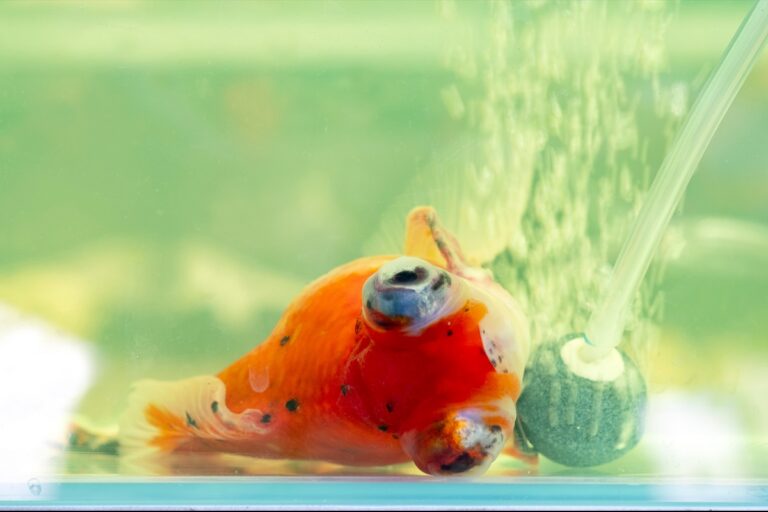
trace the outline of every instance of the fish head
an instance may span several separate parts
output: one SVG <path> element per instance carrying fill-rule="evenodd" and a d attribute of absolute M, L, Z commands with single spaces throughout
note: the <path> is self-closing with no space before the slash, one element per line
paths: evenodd
<path fill-rule="evenodd" d="M 378 350 L 368 352 L 365 367 L 378 403 L 394 397 L 396 401 L 414 400 L 418 403 L 403 421 L 400 439 L 401 446 L 421 470 L 434 475 L 477 474 L 486 470 L 513 435 L 516 412 L 515 407 L 528 354 L 528 328 L 524 315 L 508 292 L 482 271 L 456 273 L 417 257 L 405 256 L 387 262 L 364 283 L 362 298 L 362 318 L 368 334 Z M 377 395 L 382 387 L 391 386 L 381 397 Z M 378 359 L 397 358 L 380 364 Z"/>
<path fill-rule="evenodd" d="M 520 308 L 507 291 L 480 269 L 476 273 L 460 275 L 422 259 L 411 256 L 402 256 L 386 263 L 367 279 L 363 287 L 362 300 L 362 317 L 370 332 L 389 339 L 417 338 L 435 325 L 448 322 L 470 303 L 482 304 L 484 313 L 476 318 L 478 325 L 478 342 L 482 344 L 489 362 L 499 373 L 514 373 L 521 377 L 529 354 L 529 333 L 527 321 Z"/>

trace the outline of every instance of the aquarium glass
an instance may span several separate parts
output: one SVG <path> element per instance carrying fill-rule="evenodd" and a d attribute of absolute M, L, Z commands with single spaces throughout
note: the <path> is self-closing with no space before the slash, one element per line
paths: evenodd
<path fill-rule="evenodd" d="M 218 373 L 266 339 L 290 303 L 311 281 L 356 258 L 403 252 L 406 214 L 418 205 L 431 205 L 462 246 L 469 263 L 486 269 L 520 304 L 530 325 L 532 346 L 582 330 L 608 284 L 613 264 L 668 150 L 703 86 L 754 3 L 750 0 L 470 0 L 122 1 L 111 2 L 6 0 L 0 11 L 0 506 L 171 506 L 566 507 L 768 506 L 768 53 L 762 52 L 708 147 L 632 303 L 621 348 L 640 367 L 648 392 L 644 434 L 637 446 L 615 461 L 593 467 L 565 467 L 542 456 L 536 466 L 502 454 L 484 475 L 462 478 L 426 476 L 411 463 L 360 467 L 313 461 L 176 453 L 157 460 L 125 460 L 115 435 L 134 382 L 146 379 L 169 381 Z"/>

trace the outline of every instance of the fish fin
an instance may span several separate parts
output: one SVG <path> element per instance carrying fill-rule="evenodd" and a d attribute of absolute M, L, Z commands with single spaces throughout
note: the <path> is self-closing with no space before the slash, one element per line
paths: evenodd
<path fill-rule="evenodd" d="M 512 457 L 526 464 L 531 465 L 538 465 L 539 461 L 539 456 L 537 452 L 530 453 L 522 449 L 515 443 L 509 443 L 504 449 L 504 454 L 508 456 Z"/>
<path fill-rule="evenodd" d="M 433 227 L 437 221 L 435 210 L 431 207 L 422 206 L 414 208 L 408 215 L 406 221 L 406 231 L 404 247 L 404 254 L 410 256 L 418 257 L 443 268 L 448 268 L 448 262 L 442 253 L 433 232 Z"/>
<path fill-rule="evenodd" d="M 72 451 L 76 452 L 95 453 L 110 455 L 116 455 L 118 451 L 117 429 L 101 429 L 91 425 L 83 418 L 76 418 L 69 425 L 68 433 L 67 448 Z"/>
<path fill-rule="evenodd" d="M 156 453 L 168 453 L 176 451 L 202 451 L 209 450 L 210 441 L 224 441 L 241 439 L 265 431 L 266 427 L 258 423 L 262 412 L 251 409 L 235 414 L 228 409 L 225 402 L 226 390 L 225 384 L 216 376 L 200 376 L 178 381 L 168 382 L 149 380 L 140 381 L 135 384 L 126 410 L 120 419 L 118 437 L 121 455 Z"/>
<path fill-rule="evenodd" d="M 484 283 L 492 282 L 492 277 L 486 269 L 474 266 L 465 258 L 460 243 L 453 234 L 443 227 L 434 208 L 430 206 L 422 206 L 414 208 L 408 215 L 406 222 L 406 233 L 403 254 L 421 258 L 472 281 Z"/>
<path fill-rule="evenodd" d="M 515 423 L 513 431 L 513 439 L 504 447 L 504 454 L 519 460 L 529 465 L 538 465 L 539 461 L 539 454 L 528 440 L 523 430 L 518 417 Z"/>

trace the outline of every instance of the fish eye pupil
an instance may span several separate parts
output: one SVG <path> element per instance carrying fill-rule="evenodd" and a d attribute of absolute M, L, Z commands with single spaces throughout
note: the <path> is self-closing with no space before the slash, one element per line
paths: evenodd
<path fill-rule="evenodd" d="M 402 284 L 413 283 L 419 279 L 419 275 L 418 271 L 421 268 L 417 268 L 413 270 L 402 270 L 393 275 L 390 281 L 395 284 Z"/>

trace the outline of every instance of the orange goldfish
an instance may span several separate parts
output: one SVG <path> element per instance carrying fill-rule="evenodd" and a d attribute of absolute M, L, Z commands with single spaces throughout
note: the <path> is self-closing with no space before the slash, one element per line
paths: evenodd
<path fill-rule="evenodd" d="M 420 470 L 433 475 L 482 473 L 506 446 L 514 452 L 513 431 L 523 372 L 529 351 L 528 322 L 511 296 L 484 270 L 467 264 L 455 238 L 442 228 L 432 207 L 418 207 L 407 217 L 404 255 L 366 257 L 341 266 L 309 285 L 289 306 L 266 341 L 217 374 L 172 382 L 145 381 L 137 384 L 120 423 L 119 443 L 122 452 L 222 452 L 274 459 L 320 460 L 344 465 L 373 466 L 413 461 Z"/>

